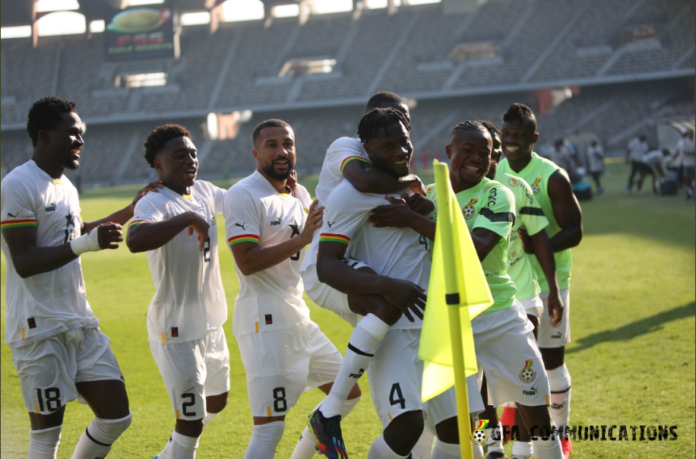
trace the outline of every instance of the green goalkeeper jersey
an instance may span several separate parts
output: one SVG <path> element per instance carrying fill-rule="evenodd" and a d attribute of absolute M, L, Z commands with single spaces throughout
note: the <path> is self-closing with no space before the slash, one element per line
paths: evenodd
<path fill-rule="evenodd" d="M 484 228 L 500 236 L 500 240 L 481 263 L 487 281 L 495 303 L 485 312 L 500 310 L 510 307 L 515 297 L 516 287 L 508 273 L 507 253 L 510 235 L 515 218 L 515 198 L 511 191 L 501 184 L 484 177 L 478 185 L 456 194 L 457 200 L 461 208 L 469 231 L 479 228 Z M 436 187 L 433 183 L 427 188 L 428 198 L 436 203 Z"/>
<path fill-rule="evenodd" d="M 522 171 L 516 172 L 512 170 L 507 159 L 503 159 L 499 164 L 496 177 L 506 173 L 521 178 L 529 184 L 534 196 L 538 201 L 549 224 L 546 229 L 550 238 L 562 230 L 556 221 L 548 191 L 548 181 L 551 175 L 557 171 L 567 176 L 566 172 L 551 161 L 541 157 L 533 152 L 531 161 Z M 570 248 L 554 253 L 557 277 L 560 289 L 569 289 L 572 261 Z M 542 291 L 548 291 L 549 287 L 544 274 L 537 260 L 533 258 L 532 260 L 539 282 Z"/>
<path fill-rule="evenodd" d="M 524 227 L 529 235 L 534 235 L 545 229 L 548 225 L 548 221 L 545 216 L 529 185 L 524 180 L 506 173 L 497 173 L 495 180 L 503 184 L 514 194 L 515 200 L 516 221 L 512 228 L 508 253 L 508 273 L 517 287 L 516 298 L 521 301 L 536 297 L 541 291 L 533 262 L 537 258 L 533 255 L 528 255 L 524 250 L 522 240 L 518 234 L 518 230 Z"/>

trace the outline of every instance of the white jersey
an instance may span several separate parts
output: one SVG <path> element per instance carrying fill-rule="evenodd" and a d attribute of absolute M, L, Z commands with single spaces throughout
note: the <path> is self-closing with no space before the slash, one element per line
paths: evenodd
<path fill-rule="evenodd" d="M 378 206 L 388 204 L 384 195 L 360 193 L 347 181 L 343 181 L 329 197 L 324 214 L 324 222 L 320 237 L 321 241 L 345 243 L 348 247 L 345 255 L 365 263 L 381 275 L 412 282 L 424 289 L 428 288 L 432 260 L 429 250 L 429 240 L 409 228 L 376 228 L 367 222 L 371 210 Z M 422 321 L 417 318 L 413 324 L 403 315 L 391 328 L 400 329 L 422 328 Z M 402 193 L 413 194 L 408 189 L 391 195 L 398 198 Z"/>
<path fill-rule="evenodd" d="M 647 142 L 641 142 L 639 138 L 635 138 L 630 141 L 628 145 L 629 155 L 631 160 L 640 162 L 643 156 L 647 153 L 649 148 Z"/>
<path fill-rule="evenodd" d="M 209 240 L 202 251 L 198 251 L 199 243 L 196 233 L 189 235 L 187 230 L 182 231 L 161 247 L 146 253 L 156 292 L 149 306 L 147 324 L 149 340 L 167 344 L 203 339 L 208 331 L 221 327 L 227 319 L 227 306 L 220 273 L 217 237 L 216 213 L 221 213 L 225 191 L 208 182 L 197 180 L 191 188 L 191 194 L 183 196 L 165 187 L 159 189 L 157 193 L 149 193 L 137 202 L 131 227 L 142 223 L 155 223 L 168 220 L 186 212 L 194 212 L 203 217 L 209 225 Z"/>
<path fill-rule="evenodd" d="M 341 137 L 332 143 L 327 150 L 322 166 L 316 190 L 316 197 L 319 202 L 319 206 L 324 207 L 332 191 L 345 180 L 343 175 L 343 171 L 346 165 L 353 160 L 358 160 L 371 164 L 368 156 L 359 138 Z M 301 269 L 303 273 L 316 263 L 318 253 L 319 235 L 319 230 L 314 235 Z"/>
<path fill-rule="evenodd" d="M 695 148 L 695 144 L 694 140 L 687 137 L 682 137 L 678 143 L 677 149 L 681 154 L 681 164 L 686 167 L 694 167 L 696 163 Z"/>
<path fill-rule="evenodd" d="M 660 166 L 662 168 L 665 157 L 663 154 L 662 150 L 654 150 L 642 156 L 642 162 L 648 165 L 653 168 Z"/>
<path fill-rule="evenodd" d="M 256 243 L 260 246 L 275 245 L 300 235 L 306 221 L 306 210 L 310 204 L 308 191 L 301 185 L 297 183 L 296 198 L 289 194 L 279 193 L 262 174 L 256 171 L 230 188 L 225 195 L 223 211 L 226 223 L 227 242 L 230 248 L 236 244 L 244 242 Z M 233 319 L 233 331 L 235 336 L 274 330 L 285 329 L 310 322 L 309 310 L 303 299 L 304 287 L 299 273 L 305 250 L 301 251 L 276 265 L 248 276 L 243 275 L 235 263 L 240 285 L 240 291 L 236 298 Z"/>
<path fill-rule="evenodd" d="M 6 295 L 7 304 L 6 319 L 6 344 L 21 345 L 77 327 L 98 327 L 98 322 L 86 300 L 86 291 L 79 257 L 59 268 L 23 279 L 18 275 L 11 258 L 6 241 L 2 238 L 2 249 L 7 260 Z M 0 195 L 1 229 L 36 227 L 38 247 L 60 246 L 80 236 L 82 227 L 81 212 L 77 190 L 66 176 L 59 179 L 53 179 L 32 160 L 12 170 L 2 181 Z"/>
<path fill-rule="evenodd" d="M 587 153 L 588 158 L 591 172 L 602 172 L 604 169 L 604 165 L 603 161 L 604 155 L 602 147 L 598 145 L 594 147 L 589 147 Z"/>

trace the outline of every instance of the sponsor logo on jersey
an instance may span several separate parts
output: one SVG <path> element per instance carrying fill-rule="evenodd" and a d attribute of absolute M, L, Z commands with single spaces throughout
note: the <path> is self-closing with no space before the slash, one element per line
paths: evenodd
<path fill-rule="evenodd" d="M 265 317 L 265 324 L 269 325 L 273 324 L 273 321 L 272 314 L 266 314 Z"/>
<path fill-rule="evenodd" d="M 525 365 L 521 372 L 520 371 L 519 377 L 522 381 L 527 383 L 531 382 L 535 379 L 536 375 L 535 371 L 532 368 L 533 363 L 533 359 L 525 361 Z"/>
<path fill-rule="evenodd" d="M 7 214 L 8 217 L 15 218 L 18 216 L 18 212 L 17 214 L 13 214 L 9 212 Z"/>
<path fill-rule="evenodd" d="M 243 229 L 243 230 L 247 230 L 245 228 L 245 224 L 247 223 L 243 222 L 241 224 L 239 223 L 235 223 L 235 226 L 237 226 Z"/>
<path fill-rule="evenodd" d="M 485 430 L 489 424 L 489 420 L 479 420 L 472 432 L 471 437 L 473 441 L 478 444 L 483 444 L 487 441 L 488 436 Z"/>
<path fill-rule="evenodd" d="M 532 183 L 531 188 L 531 189 L 534 194 L 538 194 L 540 191 L 540 187 L 539 183 L 542 181 L 541 177 L 537 177 L 535 181 Z"/>
<path fill-rule="evenodd" d="M 327 224 L 330 229 L 336 222 L 337 221 L 328 222 L 327 220 Z"/>
<path fill-rule="evenodd" d="M 469 219 L 475 216 L 476 212 L 476 208 L 475 210 L 474 205 L 478 200 L 479 199 L 474 199 L 472 198 L 468 204 L 463 208 L 462 212 L 465 218 Z"/>
<path fill-rule="evenodd" d="M 555 334 L 551 335 L 551 338 L 554 339 L 561 339 L 562 335 L 562 333 L 560 331 Z"/>
<path fill-rule="evenodd" d="M 356 379 L 358 379 L 363 375 L 365 370 L 362 368 L 357 372 L 359 373 L 351 373 L 350 372 L 349 377 Z"/>
<path fill-rule="evenodd" d="M 27 319 L 28 325 L 30 329 L 33 329 L 37 327 L 36 323 L 35 318 L 32 317 Z"/>
<path fill-rule="evenodd" d="M 56 211 L 56 205 L 55 203 L 51 203 L 45 208 L 45 212 L 52 212 Z"/>
<path fill-rule="evenodd" d="M 530 396 L 536 396 L 538 392 L 538 388 L 536 387 L 531 387 L 531 388 L 524 390 L 522 390 L 523 395 Z"/>
<path fill-rule="evenodd" d="M 280 217 L 279 216 L 276 220 L 272 221 L 271 221 L 270 225 L 273 226 L 280 226 L 282 221 Z"/>
<path fill-rule="evenodd" d="M 508 180 L 508 182 L 511 187 L 515 187 L 519 186 L 520 182 L 519 179 L 518 179 L 514 177 L 510 177 Z"/>
<path fill-rule="evenodd" d="M 178 327 L 172 327 L 171 329 L 171 333 L 172 337 L 178 337 L 179 335 Z"/>

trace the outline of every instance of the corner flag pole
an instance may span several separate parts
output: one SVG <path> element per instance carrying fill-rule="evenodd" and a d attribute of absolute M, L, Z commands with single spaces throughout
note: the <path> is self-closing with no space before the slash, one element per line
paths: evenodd
<path fill-rule="evenodd" d="M 461 457 L 465 459 L 473 459 L 473 449 L 470 438 L 471 432 L 471 426 L 462 342 L 460 311 L 462 297 L 458 290 L 458 281 L 457 265 L 453 257 L 454 251 L 445 249 L 443 252 L 446 293 L 446 302 L 448 306 L 450 331 L 455 380 L 455 389 L 458 417 L 458 427 Z M 437 197 L 438 219 L 437 224 L 441 232 L 443 248 L 454 247 L 454 237 L 452 229 L 451 186 L 449 181 L 447 165 L 442 163 L 434 163 L 435 180 L 438 190 Z"/>

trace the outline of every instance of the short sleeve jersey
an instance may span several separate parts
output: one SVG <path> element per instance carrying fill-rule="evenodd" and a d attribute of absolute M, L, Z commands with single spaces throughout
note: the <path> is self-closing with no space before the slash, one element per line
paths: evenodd
<path fill-rule="evenodd" d="M 224 190 L 206 181 L 197 180 L 191 188 L 190 195 L 181 195 L 165 187 L 154 193 L 149 193 L 138 201 L 130 227 L 145 223 L 156 223 L 169 220 L 186 212 L 194 212 L 203 218 L 209 225 L 208 239 L 205 243 L 203 251 L 199 251 L 199 243 L 196 233 L 189 235 L 187 230 L 182 231 L 161 247 L 147 252 L 147 259 L 156 290 L 148 310 L 147 324 L 149 340 L 166 344 L 177 343 L 202 339 L 208 331 L 222 326 L 227 319 L 227 305 L 221 278 L 218 250 L 218 222 L 215 215 L 222 212 Z"/>
<path fill-rule="evenodd" d="M 643 156 L 647 153 L 649 148 L 647 142 L 641 142 L 638 138 L 634 138 L 629 142 L 628 147 L 630 158 L 633 161 L 641 161 Z"/>
<path fill-rule="evenodd" d="M 589 161 L 590 167 L 590 171 L 595 172 L 602 172 L 604 168 L 603 161 L 604 154 L 601 146 L 597 145 L 596 147 L 591 147 L 587 149 L 587 154 Z"/>
<path fill-rule="evenodd" d="M 297 197 L 277 191 L 263 175 L 257 171 L 230 188 L 225 195 L 223 212 L 226 223 L 227 242 L 230 248 L 239 243 L 250 242 L 260 246 L 275 245 L 300 235 L 306 221 L 306 210 L 310 204 L 306 199 L 309 195 L 302 185 L 296 184 L 301 191 L 296 191 Z M 240 283 L 240 291 L 236 298 L 233 316 L 233 331 L 235 336 L 289 328 L 310 322 L 309 310 L 303 299 L 304 287 L 299 273 L 305 250 L 301 250 L 279 264 L 247 276 L 235 265 Z"/>
<path fill-rule="evenodd" d="M 495 180 L 504 185 L 514 194 L 516 215 L 515 223 L 512 228 L 508 250 L 508 273 L 514 282 L 517 289 L 516 298 L 521 301 L 535 297 L 541 293 L 536 273 L 532 261 L 533 255 L 528 255 L 524 250 L 523 244 L 518 234 L 518 230 L 524 227 L 529 235 L 535 235 L 548 226 L 548 222 L 539 204 L 533 194 L 529 185 L 523 180 L 508 174 L 497 174 Z"/>
<path fill-rule="evenodd" d="M 344 181 L 343 170 L 348 163 L 355 160 L 371 164 L 368 156 L 364 149 L 360 140 L 356 138 L 346 137 L 341 137 L 332 143 L 327 150 L 322 167 L 316 189 L 316 196 L 320 206 L 325 207 L 328 197 L 339 184 Z M 315 264 L 317 258 L 320 232 L 318 231 L 314 234 L 312 242 L 308 248 L 307 253 L 302 268 L 303 272 Z"/>
<path fill-rule="evenodd" d="M 522 171 L 516 172 L 511 168 L 507 159 L 503 159 L 498 166 L 497 175 L 508 174 L 525 180 L 529 185 L 543 212 L 549 223 L 546 230 L 550 239 L 562 229 L 556 221 L 548 191 L 548 180 L 558 170 L 567 177 L 567 174 L 555 164 L 533 152 L 531 161 Z M 570 282 L 572 262 L 571 250 L 567 249 L 554 253 L 557 277 L 560 289 L 568 289 Z M 542 269 L 535 257 L 532 260 L 542 292 L 548 291 L 549 287 Z"/>
<path fill-rule="evenodd" d="M 409 228 L 376 228 L 367 222 L 371 209 L 387 203 L 384 195 L 359 193 L 347 179 L 341 183 L 329 197 L 324 214 L 324 222 L 320 236 L 320 241 L 343 243 L 347 246 L 346 256 L 363 261 L 378 274 L 397 279 L 407 280 L 427 290 L 429 281 L 432 260 L 429 250 L 429 240 Z M 416 318 L 414 323 L 409 322 L 404 315 L 390 328 L 397 329 L 418 329 L 422 327 L 422 321 Z M 404 193 L 412 194 L 408 189 L 392 195 L 397 197 Z"/>
<path fill-rule="evenodd" d="M 655 150 L 643 155 L 642 162 L 654 168 L 658 166 L 658 165 L 662 166 L 663 160 L 665 158 L 661 150 Z"/>
<path fill-rule="evenodd" d="M 98 327 L 98 322 L 86 300 L 86 291 L 79 257 L 57 269 L 22 279 L 14 267 L 7 244 L 3 237 L 2 247 L 7 263 L 5 292 L 7 301 L 5 342 L 11 345 L 21 345 L 77 327 Z M 62 245 L 80 236 L 82 227 L 81 212 L 77 191 L 68 178 L 63 176 L 59 179 L 54 179 L 36 165 L 35 161 L 31 160 L 11 171 L 2 181 L 0 195 L 1 226 L 3 230 L 15 228 L 35 228 L 37 232 L 37 247 L 52 247 Z"/>
<path fill-rule="evenodd" d="M 501 184 L 484 177 L 482 181 L 474 187 L 457 193 L 456 197 L 461 209 L 467 226 L 470 231 L 481 228 L 491 231 L 501 237 L 499 241 L 484 259 L 481 264 L 493 298 L 494 304 L 485 311 L 490 312 L 505 309 L 511 306 L 515 298 L 516 288 L 508 272 L 508 249 L 510 236 L 515 219 L 515 199 L 513 193 L 507 188 Z M 434 184 L 427 187 L 428 198 L 436 202 L 437 190 Z"/>

